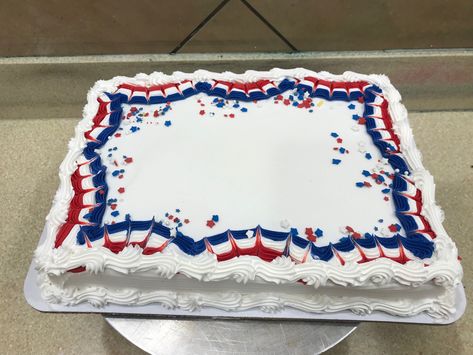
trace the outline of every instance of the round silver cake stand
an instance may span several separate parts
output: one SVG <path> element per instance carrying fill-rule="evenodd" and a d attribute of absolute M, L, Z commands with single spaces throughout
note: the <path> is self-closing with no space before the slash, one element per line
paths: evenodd
<path fill-rule="evenodd" d="M 171 354 L 175 355 L 194 354 L 223 353 L 284 354 L 316 354 L 324 352 L 337 344 L 353 332 L 357 327 L 359 323 L 344 323 L 316 321 L 237 320 L 217 319 L 150 319 L 105 317 L 106 321 L 117 331 L 132 343 L 150 354 Z"/>

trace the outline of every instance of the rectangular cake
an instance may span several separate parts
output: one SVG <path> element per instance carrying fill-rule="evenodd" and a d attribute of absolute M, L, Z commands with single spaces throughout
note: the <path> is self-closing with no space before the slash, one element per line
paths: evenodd
<path fill-rule="evenodd" d="M 462 272 L 455 245 L 442 226 L 443 214 L 435 202 L 433 178 L 423 166 L 401 98 L 386 76 L 345 72 L 342 76 L 302 69 L 287 70 L 276 69 L 266 72 L 248 71 L 243 74 L 207 72 L 139 74 L 133 78 L 119 77 L 99 82 L 90 90 L 84 111 L 59 172 L 60 184 L 46 222 L 46 238 L 34 254 L 43 298 L 48 302 L 73 306 L 86 301 L 99 307 L 109 304 L 133 306 L 153 303 L 194 311 L 206 306 L 231 311 L 254 309 L 273 312 L 289 307 L 316 313 L 350 310 L 360 315 L 379 310 L 397 316 L 411 316 L 424 312 L 434 318 L 448 318 L 455 310 L 455 287 L 461 282 Z"/>

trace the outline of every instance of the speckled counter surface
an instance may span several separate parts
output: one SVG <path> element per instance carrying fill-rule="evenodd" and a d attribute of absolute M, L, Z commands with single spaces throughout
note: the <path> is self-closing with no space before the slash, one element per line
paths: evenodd
<path fill-rule="evenodd" d="M 23 282 L 53 197 L 58 185 L 58 167 L 66 153 L 68 141 L 78 120 L 74 119 L 0 119 L 0 201 L 0 353 L 69 354 L 141 354 L 142 352 L 110 327 L 100 315 L 60 314 L 42 314 L 29 307 L 23 296 Z M 445 211 L 446 216 L 445 227 L 457 243 L 463 258 L 464 283 L 468 300 L 471 294 L 470 281 L 473 270 L 473 238 L 473 152 L 471 140 L 473 136 L 473 112 L 437 112 L 433 113 L 411 113 L 410 117 L 417 143 L 423 154 L 425 166 L 434 174 L 437 187 L 437 201 Z M 373 354 L 429 354 L 470 353 L 473 346 L 473 311 L 468 307 L 465 316 L 453 325 L 439 326 L 364 323 L 347 339 L 328 352 L 331 354 L 358 353 Z M 294 344 L 294 354 L 305 354 Z M 264 348 L 258 354 L 265 354 Z"/>

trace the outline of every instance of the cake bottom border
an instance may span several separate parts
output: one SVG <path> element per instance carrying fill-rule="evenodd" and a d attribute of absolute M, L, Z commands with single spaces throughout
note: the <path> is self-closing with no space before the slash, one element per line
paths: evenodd
<path fill-rule="evenodd" d="M 330 313 L 312 313 L 288 307 L 275 313 L 264 312 L 259 309 L 253 309 L 242 311 L 226 311 L 208 307 L 204 307 L 196 311 L 187 311 L 179 308 L 171 309 L 166 308 L 159 304 L 151 304 L 140 306 L 129 306 L 109 304 L 99 308 L 87 303 L 70 306 L 48 303 L 42 297 L 38 282 L 38 272 L 35 268 L 34 259 L 29 268 L 24 285 L 24 295 L 29 305 L 40 312 L 65 313 L 95 313 L 107 315 L 118 314 L 129 317 L 138 317 L 171 318 L 179 317 L 192 318 L 215 318 L 238 319 L 299 320 L 348 321 L 356 322 L 367 321 L 403 323 L 429 324 L 442 325 L 450 324 L 461 318 L 466 308 L 466 298 L 463 284 L 459 284 L 455 289 L 455 312 L 447 319 L 437 319 L 423 313 L 412 316 L 395 316 L 379 311 L 374 311 L 370 314 L 358 315 L 349 310 Z M 44 232 L 39 242 L 44 238 Z"/>

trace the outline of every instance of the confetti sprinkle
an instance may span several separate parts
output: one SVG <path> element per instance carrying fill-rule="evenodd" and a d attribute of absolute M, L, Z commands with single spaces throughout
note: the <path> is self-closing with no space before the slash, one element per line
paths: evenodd
<path fill-rule="evenodd" d="M 341 160 L 339 159 L 332 159 L 332 163 L 333 165 L 337 165 L 340 164 Z"/>
<path fill-rule="evenodd" d="M 120 187 L 120 189 L 119 187 L 117 191 L 122 194 L 123 193 L 125 192 L 125 188 L 124 187 Z"/>
<path fill-rule="evenodd" d="M 367 160 L 371 160 L 372 158 L 371 154 L 370 153 L 366 153 L 365 156 L 365 157 Z"/>
<path fill-rule="evenodd" d="M 110 214 L 114 217 L 117 217 L 119 215 L 119 211 L 114 211 Z"/>
<path fill-rule="evenodd" d="M 335 138 L 339 137 L 339 136 L 336 132 L 332 132 L 330 135 Z"/>
<path fill-rule="evenodd" d="M 388 227 L 389 231 L 393 232 L 397 232 L 401 230 L 401 226 L 398 224 L 392 224 Z"/>
<path fill-rule="evenodd" d="M 351 110 L 354 110 L 356 106 L 354 104 L 350 104 L 349 106 L 348 104 L 348 108 Z"/>
<path fill-rule="evenodd" d="M 212 220 L 207 220 L 206 225 L 208 226 L 206 227 L 213 228 L 215 226 L 215 222 Z"/>
<path fill-rule="evenodd" d="M 219 220 L 219 216 L 218 215 L 214 215 L 213 214 L 212 219 L 214 222 L 218 222 Z"/>
<path fill-rule="evenodd" d="M 252 238 L 254 236 L 254 232 L 251 230 L 249 230 L 245 233 L 248 238 Z"/>
<path fill-rule="evenodd" d="M 322 230 L 318 228 L 317 228 L 314 233 L 316 233 L 314 234 L 318 237 L 322 237 L 323 235 L 323 230 Z"/>
<path fill-rule="evenodd" d="M 168 120 L 167 121 L 166 120 L 164 124 L 167 128 L 168 127 L 172 125 L 172 122 Z"/>

